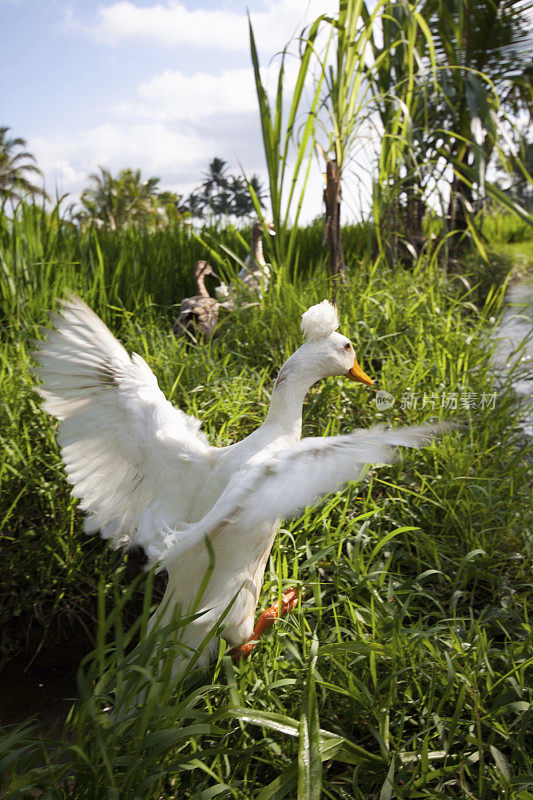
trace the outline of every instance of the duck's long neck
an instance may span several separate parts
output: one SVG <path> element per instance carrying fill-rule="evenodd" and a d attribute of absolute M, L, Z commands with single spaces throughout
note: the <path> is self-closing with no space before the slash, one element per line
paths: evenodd
<path fill-rule="evenodd" d="M 293 367 L 289 361 L 283 365 L 278 375 L 271 398 L 269 409 L 264 425 L 277 429 L 283 434 L 289 436 L 297 441 L 301 436 L 303 403 L 309 388 L 318 380 L 307 371 L 301 372 Z"/>
<path fill-rule="evenodd" d="M 210 297 L 209 293 L 205 285 L 205 278 L 204 274 L 200 272 L 196 276 L 196 283 L 198 295 L 205 297 Z"/>
<path fill-rule="evenodd" d="M 263 234 L 261 230 L 256 227 L 254 227 L 252 231 L 252 244 L 251 253 L 253 262 L 254 262 L 263 267 L 266 263 L 264 256 L 263 247 Z"/>

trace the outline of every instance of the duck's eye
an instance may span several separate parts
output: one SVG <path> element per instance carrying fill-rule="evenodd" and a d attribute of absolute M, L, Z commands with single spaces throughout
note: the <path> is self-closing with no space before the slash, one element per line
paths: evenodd
<path fill-rule="evenodd" d="M 347 351 L 350 351 L 352 347 L 352 346 L 349 342 L 344 345 L 343 349 Z"/>

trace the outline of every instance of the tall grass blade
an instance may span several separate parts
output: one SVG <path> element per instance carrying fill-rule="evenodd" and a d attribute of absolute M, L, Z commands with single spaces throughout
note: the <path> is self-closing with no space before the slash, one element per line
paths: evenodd
<path fill-rule="evenodd" d="M 300 720 L 299 733 L 298 760 L 298 800 L 320 800 L 322 793 L 322 763 L 320 748 L 320 734 L 318 710 L 315 681 L 315 673 L 318 650 L 318 641 L 315 637 L 312 643 L 303 704 Z"/>

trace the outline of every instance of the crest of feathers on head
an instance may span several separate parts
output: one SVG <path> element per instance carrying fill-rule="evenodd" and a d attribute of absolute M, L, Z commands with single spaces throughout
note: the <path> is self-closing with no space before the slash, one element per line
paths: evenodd
<path fill-rule="evenodd" d="M 323 300 L 322 302 L 309 308 L 302 316 L 301 323 L 301 330 L 308 339 L 318 339 L 329 335 L 339 328 L 339 320 L 336 306 L 331 303 L 327 300 Z"/>

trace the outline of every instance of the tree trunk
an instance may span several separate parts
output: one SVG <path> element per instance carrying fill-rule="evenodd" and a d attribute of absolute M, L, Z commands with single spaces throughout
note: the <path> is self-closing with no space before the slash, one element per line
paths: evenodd
<path fill-rule="evenodd" d="M 414 247 L 418 255 L 422 252 L 426 244 L 426 238 L 423 231 L 423 224 L 426 211 L 426 205 L 422 197 L 422 193 L 421 189 L 417 184 L 413 184 L 409 191 L 409 200 L 404 212 L 405 221 L 404 226 L 408 242 Z"/>
<path fill-rule="evenodd" d="M 325 215 L 323 240 L 329 250 L 330 259 L 329 263 L 333 286 L 333 296 L 336 297 L 339 281 L 346 286 L 346 268 L 343 251 L 340 224 L 340 216 L 342 196 L 341 189 L 341 173 L 335 160 L 326 160 L 326 187 L 324 191 Z"/>
<path fill-rule="evenodd" d="M 448 213 L 449 219 L 450 230 L 458 232 L 458 236 L 454 237 L 454 245 L 457 246 L 461 241 L 462 237 L 468 228 L 467 217 L 467 206 L 472 206 L 473 197 L 472 188 L 466 182 L 461 179 L 462 165 L 470 166 L 472 159 L 470 150 L 466 148 L 461 157 L 457 158 L 455 162 L 455 166 L 458 174 L 455 174 L 452 182 Z"/>

